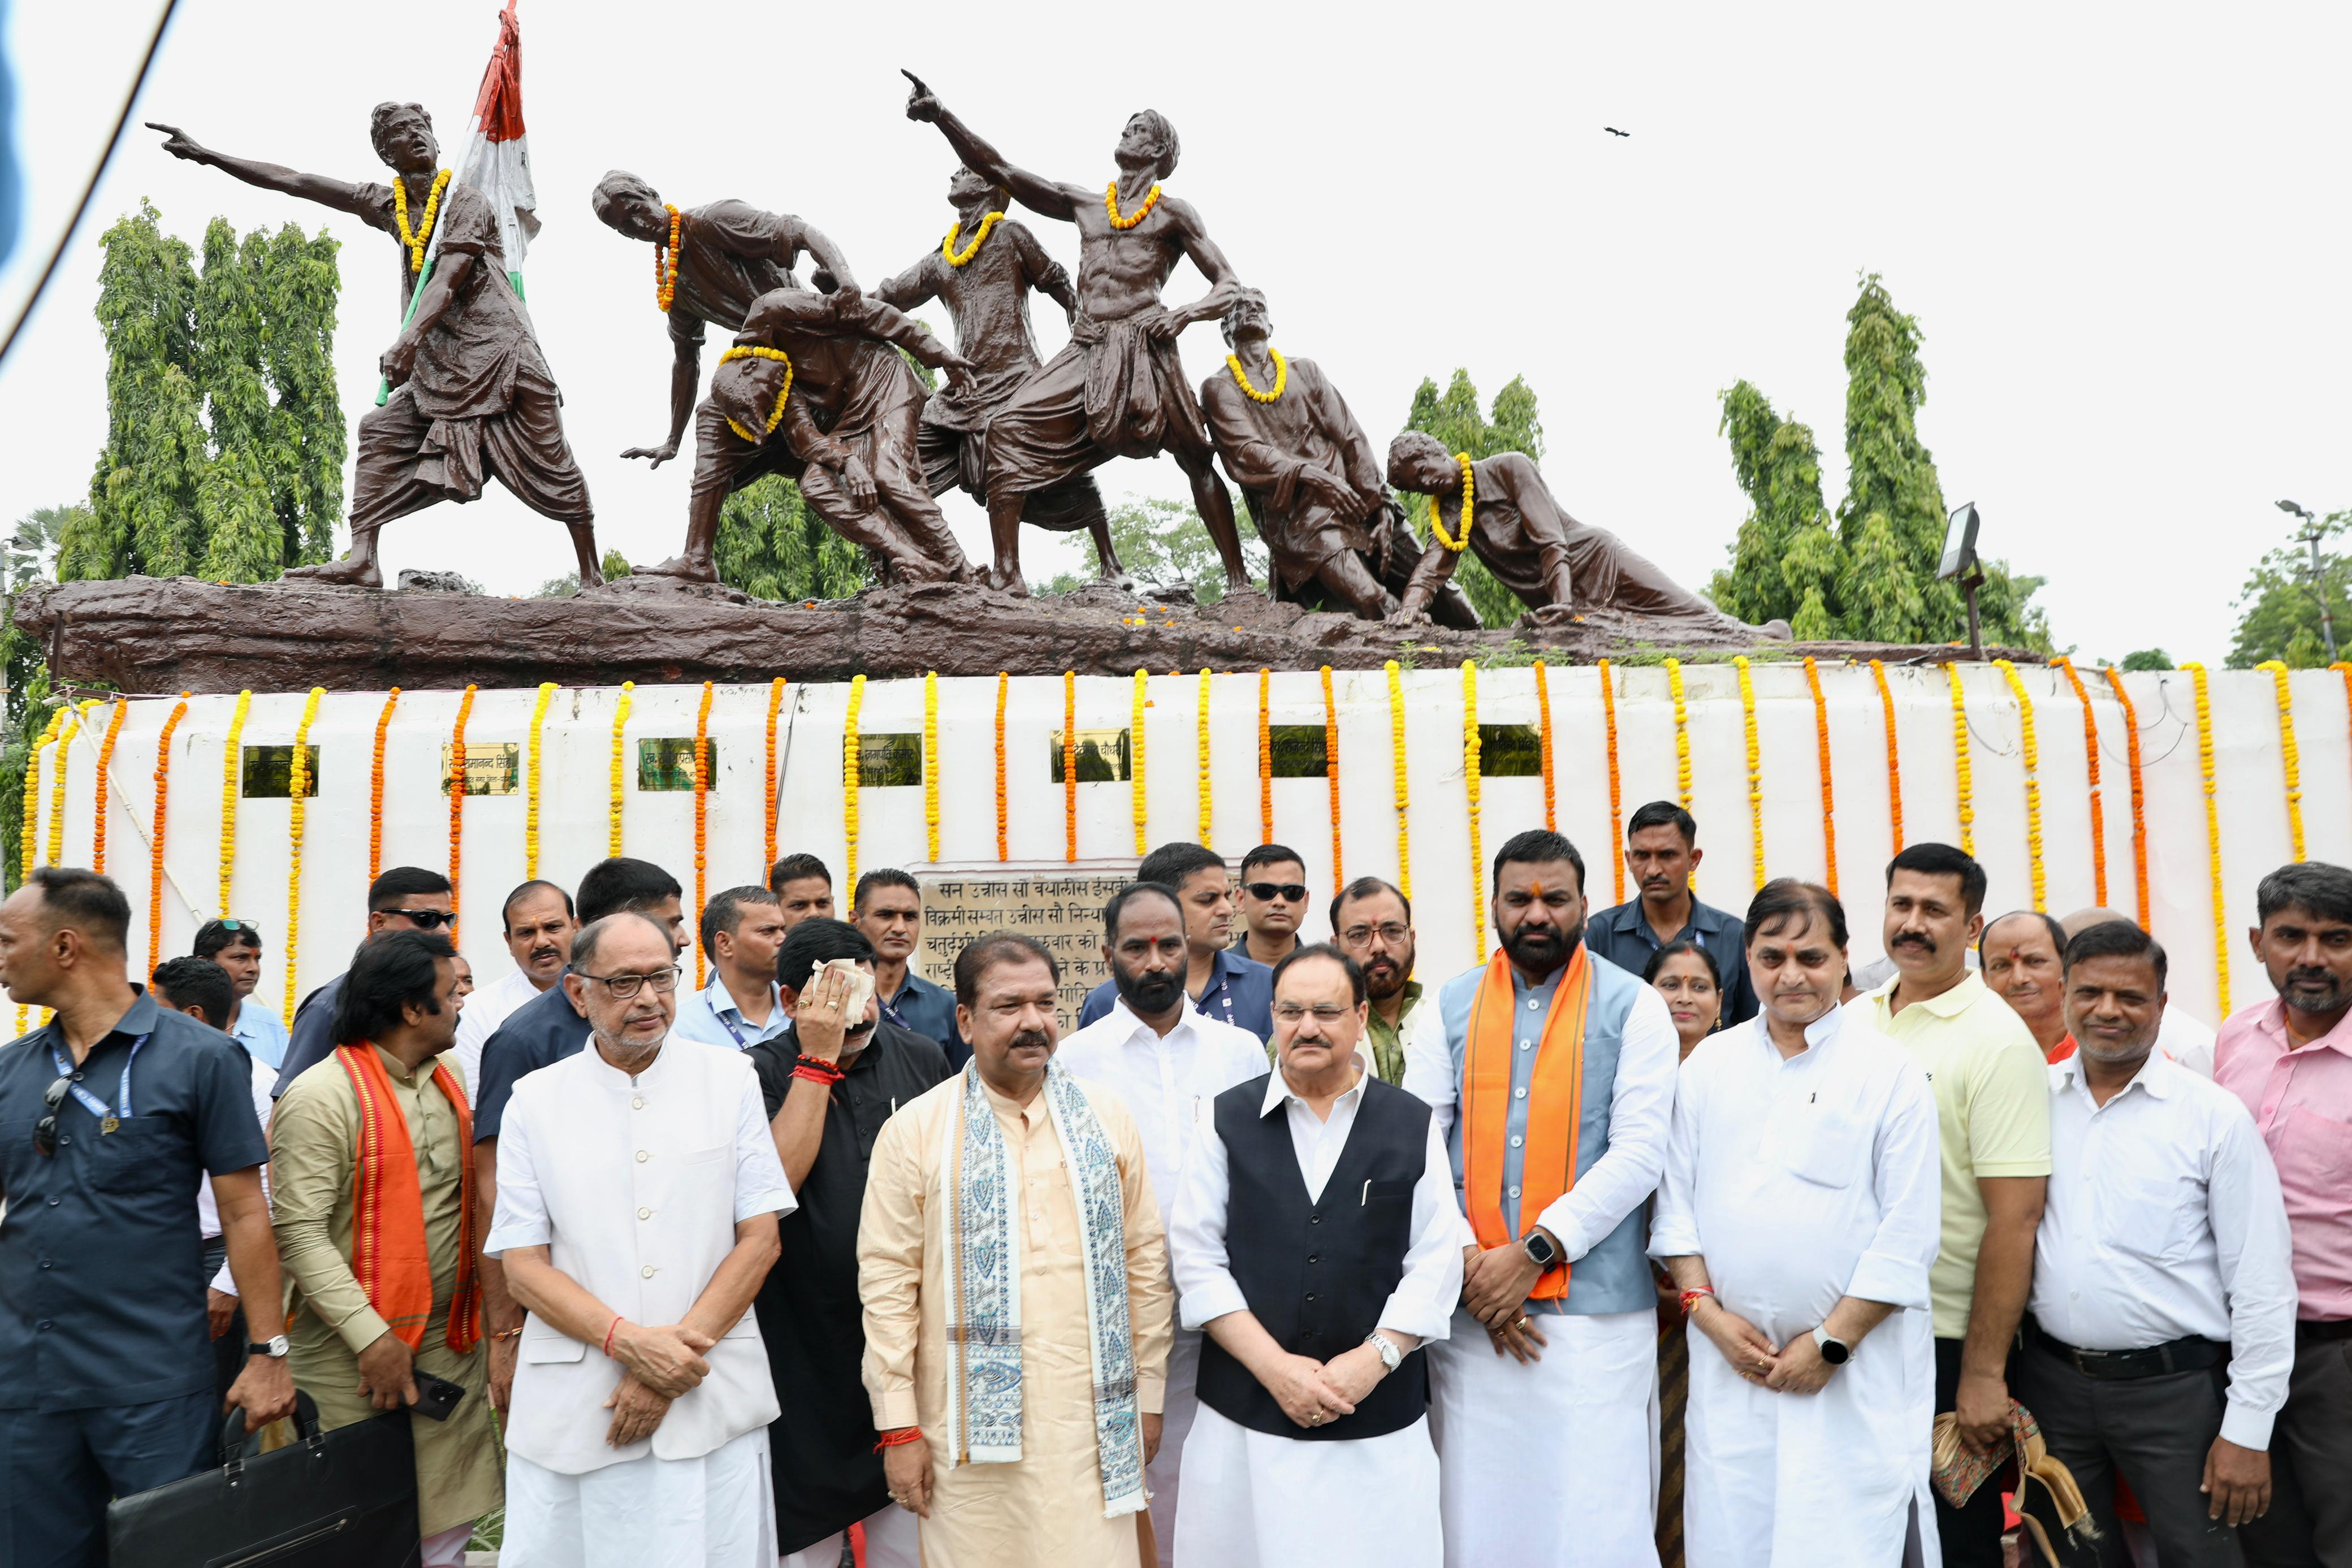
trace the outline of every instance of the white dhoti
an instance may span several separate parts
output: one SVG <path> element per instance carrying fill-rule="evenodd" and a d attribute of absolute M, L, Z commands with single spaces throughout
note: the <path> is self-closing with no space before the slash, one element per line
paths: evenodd
<path fill-rule="evenodd" d="M 1183 1452 L 1198 1410 L 1197 1383 L 1202 1333 L 1178 1328 L 1174 1331 L 1167 1366 L 1161 1443 L 1155 1458 L 1145 1470 L 1151 1523 L 1160 1568 L 1176 1568 L 1175 1542 Z M 1216 1568 L 1213 1560 L 1205 1568 Z"/>
<path fill-rule="evenodd" d="M 1175 1538 L 1185 1562 L 1206 1568 L 1439 1568 L 1446 1554 L 1439 1508 L 1440 1469 L 1426 1418 L 1395 1432 L 1363 1439 L 1312 1441 L 1264 1433 L 1242 1427 L 1212 1408 L 1200 1406 L 1185 1446 L 1186 1500 L 1175 1521 Z"/>
<path fill-rule="evenodd" d="M 919 1516 L 892 1503 L 861 1521 L 866 1543 L 861 1560 L 865 1568 L 921 1568 Z M 836 1532 L 781 1558 L 781 1568 L 839 1568 L 848 1539 L 846 1531 Z"/>
<path fill-rule="evenodd" d="M 1482 1324 L 1457 1308 L 1450 1338 L 1429 1344 L 1433 1438 L 1440 1459 L 1445 1568 L 1657 1568 L 1652 1498 L 1657 1441 L 1651 1414 L 1657 1377 L 1655 1315 L 1650 1311 L 1606 1314 L 1535 1313 L 1535 1323 L 1549 1342 L 1533 1365 L 1497 1354 Z"/>
<path fill-rule="evenodd" d="M 767 1431 L 764 1424 L 697 1459 L 663 1460 L 650 1454 L 577 1475 L 552 1471 L 510 1451 L 508 1463 L 506 1526 L 499 1558 L 505 1568 L 774 1568 L 778 1559 Z"/>

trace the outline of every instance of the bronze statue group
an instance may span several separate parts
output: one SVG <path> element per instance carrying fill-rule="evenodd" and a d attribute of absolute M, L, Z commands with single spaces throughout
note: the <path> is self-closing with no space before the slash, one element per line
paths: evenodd
<path fill-rule="evenodd" d="M 791 476 L 825 525 L 865 549 L 883 584 L 959 580 L 1021 595 L 1020 525 L 1092 535 L 1104 578 L 1125 582 L 1093 470 L 1112 457 L 1174 456 L 1234 592 L 1254 592 L 1225 478 L 1239 487 L 1270 557 L 1272 596 L 1375 622 L 1475 628 L 1480 618 L 1451 577 L 1469 550 L 1545 624 L 1606 609 L 1680 632 L 1747 632 L 1609 534 L 1570 517 L 1524 454 L 1472 459 L 1416 431 L 1396 436 L 1384 465 L 1344 399 L 1315 361 L 1276 350 L 1265 296 L 1244 285 L 1192 204 L 1164 189 L 1180 158 L 1174 125 L 1152 110 L 1127 120 L 1104 188 L 1049 181 L 1009 162 L 916 80 L 906 114 L 938 126 L 959 160 L 946 191 L 956 217 L 938 249 L 867 291 L 835 242 L 802 218 L 727 200 L 681 210 L 636 175 L 614 170 L 593 188 L 595 214 L 617 234 L 654 247 L 655 298 L 675 348 L 667 440 L 621 455 L 659 465 L 676 457 L 690 417 L 695 443 L 686 544 L 677 556 L 639 572 L 716 583 L 714 549 L 725 498 L 771 473 Z M 478 499 L 488 476 L 572 532 L 583 589 L 601 583 L 587 486 L 562 431 L 558 392 L 506 271 L 490 204 L 440 167 L 428 114 L 415 103 L 376 107 L 370 135 L 394 182 L 354 184 L 215 152 L 172 129 L 167 152 L 354 215 L 399 243 L 404 329 L 381 359 L 390 397 L 361 418 L 349 556 L 289 576 L 381 588 L 375 538 L 385 522 L 437 502 Z M 935 497 L 960 487 L 989 513 L 992 559 L 978 568 L 963 557 Z M 1185 329 L 1216 319 L 1229 351 L 1195 396 L 1177 349 Z M 1076 281 L 1010 209 L 1015 204 L 1078 231 Z M 1045 294 L 1068 315 L 1069 343 L 1043 361 L 1030 324 L 1030 293 Z M 1197 301 L 1171 307 L 1160 296 L 1178 262 L 1190 259 L 1212 286 Z M 935 298 L 947 307 L 958 341 L 951 350 L 905 312 Z M 711 326 L 733 335 L 698 405 L 703 339 Z M 1428 497 L 1425 547 L 1391 492 Z M 945 385 L 928 391 L 908 361 L 944 374 Z M 813 264 L 808 288 L 793 271 L 804 255 Z"/>

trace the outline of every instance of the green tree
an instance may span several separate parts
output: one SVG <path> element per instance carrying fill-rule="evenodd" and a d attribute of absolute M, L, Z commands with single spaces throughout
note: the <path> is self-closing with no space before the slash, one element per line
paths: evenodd
<path fill-rule="evenodd" d="M 1453 452 L 1466 452 L 1474 461 L 1507 452 L 1519 452 L 1539 464 L 1545 446 L 1537 397 L 1522 378 L 1516 377 L 1494 397 L 1489 413 L 1481 412 L 1479 395 L 1465 369 L 1457 368 L 1442 392 L 1433 380 L 1424 379 L 1413 395 L 1405 427 L 1433 434 Z M 1457 564 L 1454 579 L 1487 626 L 1509 626 L 1528 607 L 1466 549 Z M 1428 499 L 1421 496 L 1399 495 L 1398 499 L 1417 537 L 1426 545 L 1430 539 Z"/>
<path fill-rule="evenodd" d="M 574 597 L 580 591 L 579 574 L 575 570 L 544 581 L 530 596 L 536 598 Z M 600 570 L 605 580 L 610 581 L 631 575 L 632 568 L 625 557 L 616 549 L 608 549 L 600 562 Z"/>
<path fill-rule="evenodd" d="M 2322 629 L 2322 596 L 2334 622 L 2340 647 L 2352 634 L 2352 554 L 2325 548 L 2326 541 L 2340 538 L 2352 524 L 2352 510 L 2331 513 L 2318 526 L 2323 543 L 2315 582 L 2308 544 L 2294 537 L 2267 553 L 2251 573 L 2238 599 L 2240 615 L 2227 664 L 2244 669 L 2271 659 L 2280 659 L 2291 668 L 2324 668 L 2328 663 Z"/>
<path fill-rule="evenodd" d="M 1808 425 L 1782 420 L 1761 392 L 1743 380 L 1724 393 L 1719 432 L 1729 438 L 1736 475 L 1753 505 L 1733 544 L 1731 566 L 1717 574 L 1706 589 L 1709 598 L 1727 613 L 1756 624 L 1778 618 L 1803 623 L 1797 635 L 1832 636 L 1842 605 L 1843 554 L 1822 500 L 1820 450 Z"/>
<path fill-rule="evenodd" d="M 6 683 L 5 727 L 0 727 L 0 802 L 21 802 L 30 745 L 46 725 L 53 706 L 49 698 L 49 675 L 37 642 L 16 625 L 16 609 L 19 596 L 27 588 L 48 580 L 65 530 L 86 522 L 87 506 L 78 505 L 39 508 L 19 519 L 11 534 L 0 541 L 0 661 L 4 661 Z M 21 878 L 21 810 L 0 804 L 0 862 L 5 862 L 5 885 L 12 891 Z"/>
<path fill-rule="evenodd" d="M 1108 507 L 1108 526 L 1114 549 L 1129 576 L 1153 590 L 1189 587 L 1201 605 L 1219 603 L 1226 592 L 1223 568 L 1203 522 L 1192 504 L 1157 497 L 1131 498 Z M 1255 580 L 1267 578 L 1271 561 L 1244 498 L 1235 492 L 1233 504 L 1244 565 Z M 1040 591 L 1053 595 L 1073 591 L 1096 579 L 1093 570 L 1059 572 Z"/>
<path fill-rule="evenodd" d="M 2168 671 L 2177 667 L 2171 656 L 2160 647 L 2131 652 L 2122 660 L 2117 667 L 2124 673 Z"/>
<path fill-rule="evenodd" d="M 163 234 L 157 211 L 145 203 L 104 235 L 98 315 L 108 349 L 108 436 L 91 480 L 90 507 L 67 528 L 57 558 L 59 580 L 194 574 L 228 582 L 272 580 L 288 566 L 326 559 L 342 503 L 341 470 L 349 446 L 331 361 L 339 277 L 336 242 L 323 230 L 310 239 L 290 225 L 273 236 L 257 230 L 242 240 L 219 218 L 207 228 L 201 273 L 186 242 Z"/>
<path fill-rule="evenodd" d="M 756 598 L 781 601 L 835 600 L 849 598 L 876 579 L 866 551 L 828 527 L 808 507 L 795 482 L 772 474 L 727 498 L 713 550 L 719 577 L 729 585 Z"/>

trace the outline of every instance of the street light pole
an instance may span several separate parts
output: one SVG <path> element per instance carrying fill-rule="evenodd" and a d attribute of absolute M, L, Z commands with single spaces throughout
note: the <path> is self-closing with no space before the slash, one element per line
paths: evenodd
<path fill-rule="evenodd" d="M 2337 661 L 2338 656 L 2331 608 L 2324 581 L 2320 550 L 2324 531 L 2316 517 L 2308 509 L 2291 500 L 2283 499 L 2275 503 L 2279 508 L 2301 518 L 2305 525 L 2296 537 L 2299 542 L 2307 543 L 2310 553 L 2310 581 L 2320 610 L 2326 650 L 2331 665 Z"/>

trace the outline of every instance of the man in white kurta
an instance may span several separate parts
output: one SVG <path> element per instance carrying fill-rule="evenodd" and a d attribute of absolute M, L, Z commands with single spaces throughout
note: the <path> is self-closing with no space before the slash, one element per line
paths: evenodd
<path fill-rule="evenodd" d="M 1444 1559 L 1437 1458 L 1429 1435 L 1424 1343 L 1447 1336 L 1463 1270 L 1449 1159 L 1427 1105 L 1375 1077 L 1361 1051 L 1370 1001 L 1362 970 L 1335 946 L 1297 948 L 1276 967 L 1272 1014 L 1280 1069 L 1218 1095 L 1176 1206 L 1170 1243 L 1184 1325 L 1208 1333 L 1176 1539 L 1186 1562 L 1224 1568 L 1277 1568 L 1320 1563 L 1353 1568 L 1437 1568 Z"/>
<path fill-rule="evenodd" d="M 572 941 L 578 929 L 573 903 L 566 891 L 553 883 L 535 880 L 520 884 L 509 894 L 502 909 L 502 936 L 515 967 L 468 995 L 460 1017 L 453 1057 L 470 1094 L 479 1098 L 481 1052 L 488 1040 L 515 1010 L 559 984 Z"/>
<path fill-rule="evenodd" d="M 1777 881 L 1750 907 L 1747 952 L 1763 1012 L 1701 1042 L 1683 1066 L 1650 1248 L 1682 1286 L 1690 1316 L 1685 1536 L 1688 1562 L 1712 1568 L 1878 1568 L 1937 1559 L 1934 1514 L 1926 1492 L 1934 1409 L 1934 1362 L 1927 1277 L 1938 1247 L 1940 1193 L 1935 1103 L 1924 1073 L 1900 1047 L 1837 1004 L 1844 968 L 1843 916 L 1825 890 Z"/>
<path fill-rule="evenodd" d="M 1266 1050 L 1251 1032 L 1200 1012 L 1184 992 L 1189 959 L 1181 905 L 1162 883 L 1138 883 L 1123 890 L 1107 904 L 1104 952 L 1118 997 L 1107 1016 L 1075 1032 L 1058 1050 L 1055 1058 L 1076 1076 L 1114 1090 L 1133 1114 L 1164 1228 L 1213 1100 L 1228 1088 L 1265 1076 Z M 1200 1332 L 1180 1325 L 1172 1338 L 1168 1364 L 1162 1443 L 1146 1475 L 1160 1568 L 1173 1568 L 1181 1456 L 1196 1406 L 1195 1384 L 1201 1353 Z"/>
<path fill-rule="evenodd" d="M 778 1250 L 777 1216 L 796 1207 L 775 1151 L 752 1063 L 739 1052 L 667 1039 L 678 976 L 667 934 L 646 917 L 623 913 L 592 924 L 576 939 L 565 984 L 592 1023 L 592 1047 L 518 1081 L 503 1121 L 496 1216 L 486 1250 L 502 1260 L 511 1294 L 529 1310 L 508 1421 L 508 1511 L 501 1561 L 511 1568 L 772 1568 L 777 1557 L 766 1428 L 779 1413 L 757 1321 L 747 1310 Z"/>

